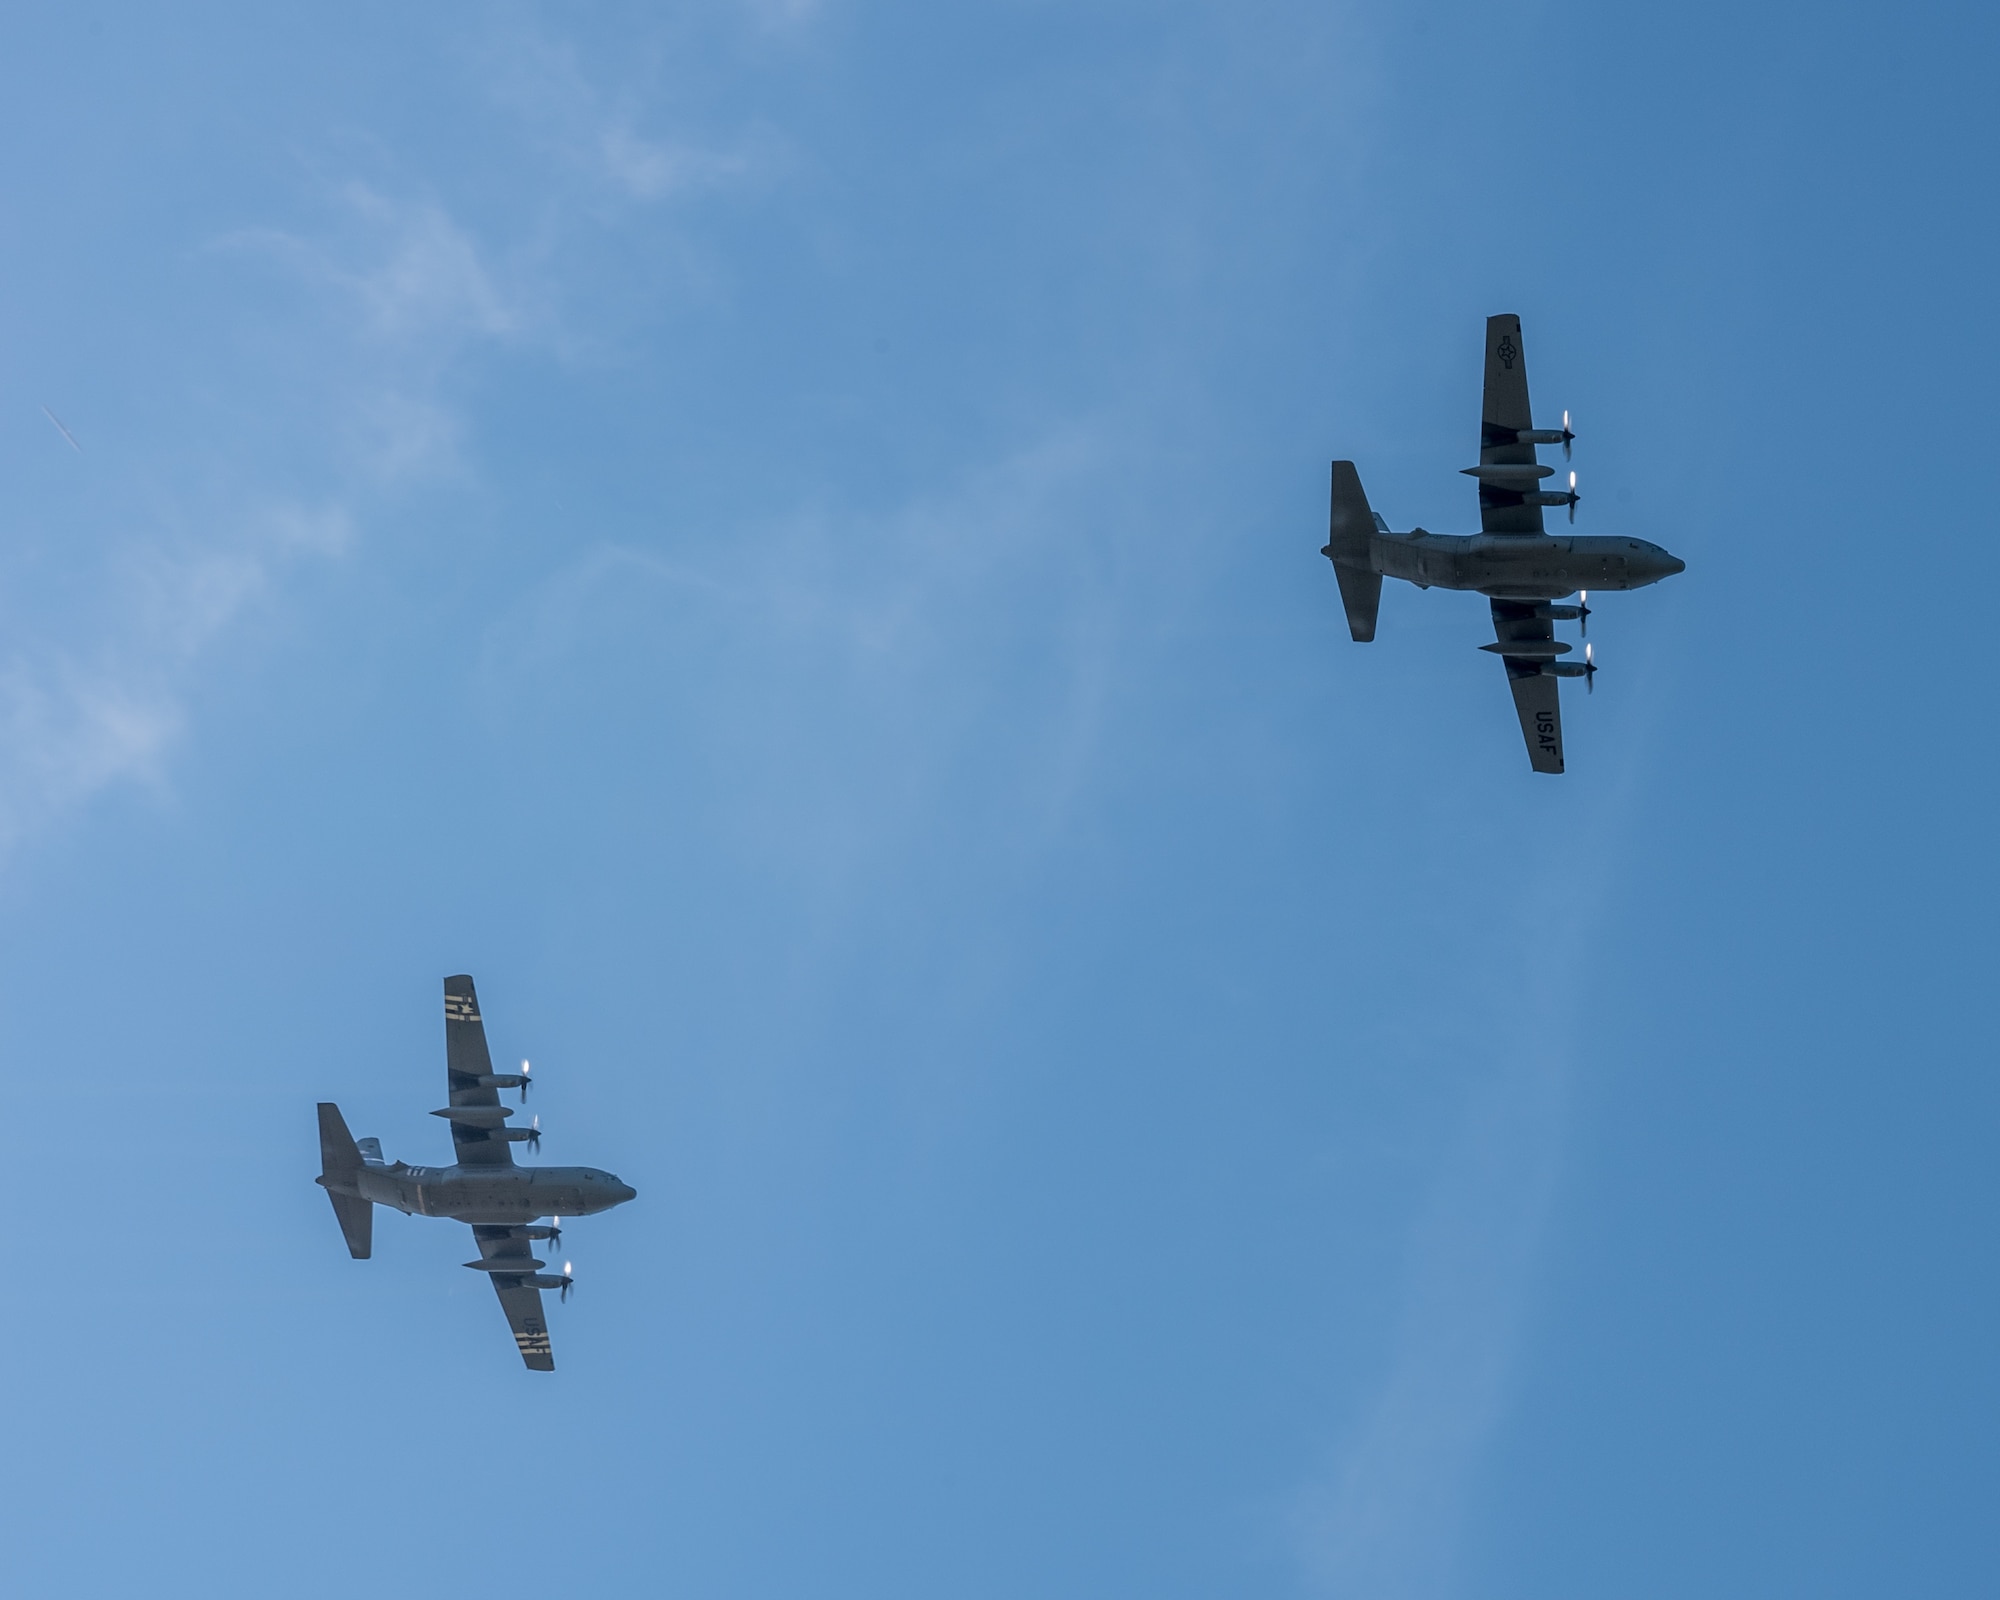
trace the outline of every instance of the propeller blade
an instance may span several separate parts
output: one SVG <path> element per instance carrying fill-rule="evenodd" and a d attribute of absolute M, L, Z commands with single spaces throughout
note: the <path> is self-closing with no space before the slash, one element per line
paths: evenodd
<path fill-rule="evenodd" d="M 529 1136 L 527 1140 L 530 1150 L 538 1153 L 540 1140 L 539 1118 L 537 1115 L 531 1122 L 529 1130 Z"/>
<path fill-rule="evenodd" d="M 1585 677 L 1587 694 L 1594 693 L 1594 675 L 1596 670 L 1593 657 L 1593 647 L 1586 643 L 1585 658 Z"/>
<path fill-rule="evenodd" d="M 1587 590 L 1580 590 L 1579 595 L 1579 618 L 1580 634 L 1587 636 L 1587 620 L 1590 610 L 1587 604 Z"/>
<path fill-rule="evenodd" d="M 1570 414 L 1566 409 L 1562 417 L 1563 447 L 1565 461 L 1571 459 L 1571 449 L 1573 438 L 1570 427 Z"/>
<path fill-rule="evenodd" d="M 530 1084 L 529 1080 L 531 1072 L 530 1062 L 525 1059 L 521 1063 L 521 1070 L 520 1074 L 523 1080 L 520 1086 L 519 1093 L 520 1104 L 525 1105 L 528 1095 Z"/>
<path fill-rule="evenodd" d="M 1572 525 L 1575 520 L 1575 514 L 1578 497 L 1576 490 L 1577 475 L 1573 469 L 1569 474 L 1569 486 L 1568 519 Z"/>
<path fill-rule="evenodd" d="M 560 1292 L 560 1298 L 562 1302 L 566 1302 L 574 1286 L 573 1277 L 573 1263 L 565 1261 L 562 1275 L 565 1280 Z"/>

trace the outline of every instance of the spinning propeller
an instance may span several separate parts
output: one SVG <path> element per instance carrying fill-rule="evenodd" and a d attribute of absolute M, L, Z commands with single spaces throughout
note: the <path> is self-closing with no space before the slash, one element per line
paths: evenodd
<path fill-rule="evenodd" d="M 526 1141 L 531 1151 L 538 1153 L 540 1140 L 539 1117 L 532 1118 L 528 1131 Z"/>
<path fill-rule="evenodd" d="M 519 1096 L 521 1104 L 525 1105 L 530 1085 L 531 1066 L 529 1061 L 525 1059 L 521 1062 L 520 1073 Z"/>
<path fill-rule="evenodd" d="M 1590 609 L 1587 604 L 1587 590 L 1580 590 L 1578 596 L 1578 616 L 1580 635 L 1587 635 L 1587 619 L 1590 614 Z"/>
<path fill-rule="evenodd" d="M 574 1286 L 573 1275 L 573 1262 L 565 1261 L 562 1271 L 563 1282 L 560 1291 L 560 1300 L 566 1303 Z"/>
<path fill-rule="evenodd" d="M 1576 491 L 1577 473 L 1572 469 L 1569 474 L 1568 509 L 1568 521 L 1574 525 L 1576 508 L 1579 498 Z M 1568 447 L 1566 443 L 1565 448 L 1566 457 L 1568 453 Z"/>
<path fill-rule="evenodd" d="M 1587 643 L 1585 648 L 1584 675 L 1587 693 L 1594 693 L 1594 677 L 1596 670 L 1593 658 L 1593 646 Z"/>
<path fill-rule="evenodd" d="M 1562 420 L 1562 445 L 1565 461 L 1571 459 L 1571 454 L 1574 437 L 1570 427 L 1570 413 L 1565 409 Z"/>

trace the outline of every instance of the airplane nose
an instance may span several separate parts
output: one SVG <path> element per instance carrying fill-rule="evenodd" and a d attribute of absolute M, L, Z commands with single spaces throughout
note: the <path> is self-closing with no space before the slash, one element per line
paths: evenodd
<path fill-rule="evenodd" d="M 624 1203 L 636 1198 L 636 1190 L 620 1181 L 616 1185 L 616 1203 Z"/>
<path fill-rule="evenodd" d="M 1678 574 L 1686 570 L 1685 562 L 1669 554 L 1663 553 L 1663 563 L 1665 575 L 1669 576 Z"/>

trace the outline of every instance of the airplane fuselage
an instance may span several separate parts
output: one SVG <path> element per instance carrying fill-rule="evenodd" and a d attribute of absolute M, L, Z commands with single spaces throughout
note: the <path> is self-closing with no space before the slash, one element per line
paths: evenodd
<path fill-rule="evenodd" d="M 471 1223 L 522 1224 L 543 1216 L 582 1216 L 608 1210 L 634 1197 L 635 1191 L 606 1171 L 577 1167 L 477 1166 L 417 1167 L 399 1161 L 391 1165 L 363 1165 L 354 1176 L 354 1191 L 361 1197 L 408 1214 L 447 1217 Z"/>
<path fill-rule="evenodd" d="M 1494 597 L 1557 600 L 1579 590 L 1628 590 L 1646 586 L 1684 570 L 1684 563 L 1657 545 L 1631 538 L 1518 534 L 1438 535 L 1418 528 L 1407 533 L 1375 532 L 1371 539 L 1370 562 L 1375 571 L 1425 587 L 1470 590 Z"/>

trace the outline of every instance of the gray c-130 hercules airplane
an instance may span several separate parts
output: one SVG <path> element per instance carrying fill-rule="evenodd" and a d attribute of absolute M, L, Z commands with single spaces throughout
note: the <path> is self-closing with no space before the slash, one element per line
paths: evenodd
<path fill-rule="evenodd" d="M 544 1275 L 529 1246 L 561 1239 L 555 1218 L 599 1213 L 635 1198 L 636 1191 L 609 1173 L 587 1167 L 515 1167 L 509 1146 L 516 1142 L 539 1143 L 539 1127 L 505 1127 L 513 1109 L 501 1105 L 498 1089 L 518 1089 L 525 1103 L 530 1075 L 493 1073 L 473 980 L 463 974 L 443 980 L 449 1104 L 432 1113 L 451 1122 L 456 1164 L 439 1169 L 384 1162 L 377 1138 L 353 1139 L 336 1104 L 319 1103 L 318 1116 L 323 1171 L 317 1182 L 327 1190 L 352 1258 L 371 1256 L 373 1209 L 378 1203 L 408 1214 L 451 1217 L 471 1224 L 481 1259 L 464 1264 L 489 1276 L 528 1369 L 551 1372 L 555 1367 L 541 1300 L 542 1289 L 570 1290 L 570 1274 Z"/>
<path fill-rule="evenodd" d="M 1622 537 L 1550 536 L 1543 527 L 1543 507 L 1565 505 L 1573 523 L 1578 500 L 1572 471 L 1567 491 L 1538 488 L 1554 469 L 1538 464 L 1537 445 L 1562 444 L 1567 459 L 1573 439 L 1566 412 L 1561 430 L 1533 426 L 1519 317 L 1505 313 L 1487 319 L 1480 465 L 1461 470 L 1478 480 L 1482 532 L 1472 536 L 1438 536 L 1420 528 L 1397 534 L 1371 509 L 1352 461 L 1333 462 L 1329 540 L 1322 552 L 1333 563 L 1353 640 L 1365 643 L 1374 639 L 1383 576 L 1394 576 L 1419 586 L 1478 591 L 1489 596 L 1497 641 L 1481 648 L 1502 657 L 1534 771 L 1560 774 L 1564 769 L 1558 686 L 1561 677 L 1592 679 L 1596 670 L 1587 646 L 1583 663 L 1561 661 L 1572 646 L 1554 639 L 1553 622 L 1588 619 L 1587 591 L 1638 589 L 1685 570 L 1684 563 L 1654 543 Z M 1578 604 L 1555 604 L 1580 590 Z"/>

